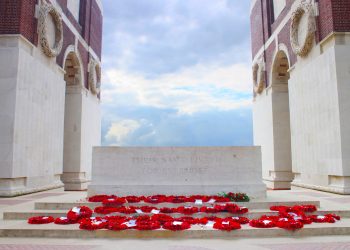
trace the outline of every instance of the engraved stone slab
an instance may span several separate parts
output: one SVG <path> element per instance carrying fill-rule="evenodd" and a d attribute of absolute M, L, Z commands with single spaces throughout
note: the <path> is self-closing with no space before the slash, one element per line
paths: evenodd
<path fill-rule="evenodd" d="M 103 194 L 132 195 L 173 194 L 178 195 L 201 194 L 215 195 L 220 192 L 244 192 L 253 197 L 264 197 L 266 193 L 266 188 L 262 181 L 261 162 L 261 152 L 260 147 L 95 147 L 93 151 L 92 182 L 88 189 L 88 195 Z"/>

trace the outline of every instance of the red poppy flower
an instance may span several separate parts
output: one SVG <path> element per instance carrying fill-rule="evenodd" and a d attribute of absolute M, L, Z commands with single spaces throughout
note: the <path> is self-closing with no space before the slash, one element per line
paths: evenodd
<path fill-rule="evenodd" d="M 216 216 L 209 216 L 205 218 L 208 218 L 209 221 L 214 221 L 219 218 Z"/>
<path fill-rule="evenodd" d="M 167 222 L 175 220 L 174 219 L 174 218 L 168 215 L 164 214 L 155 214 L 151 216 L 151 220 L 155 221 L 159 221 L 162 225 Z"/>
<path fill-rule="evenodd" d="M 295 220 L 296 221 L 298 221 L 304 224 L 310 224 L 313 222 L 301 211 L 296 211 L 292 212 L 286 212 L 288 213 L 281 212 L 279 213 L 280 217 L 283 217 Z"/>
<path fill-rule="evenodd" d="M 142 197 L 134 196 L 125 196 L 127 197 L 122 197 L 129 203 L 138 203 L 145 197 L 140 196 Z"/>
<path fill-rule="evenodd" d="M 80 224 L 79 228 L 81 229 L 88 230 L 94 230 L 103 229 L 107 227 L 108 223 L 108 221 L 104 219 L 97 217 L 95 218 L 84 218 L 80 220 L 79 224 Z"/>
<path fill-rule="evenodd" d="M 126 216 L 106 216 L 102 218 L 106 220 L 109 222 L 118 222 L 120 223 L 128 221 L 131 218 L 127 218 Z"/>
<path fill-rule="evenodd" d="M 127 207 L 123 206 L 124 207 L 121 207 L 119 211 L 120 211 L 120 213 L 128 214 L 132 214 L 136 213 L 136 209 L 138 209 L 138 207 L 134 207 L 134 206 Z"/>
<path fill-rule="evenodd" d="M 222 207 L 221 210 L 222 211 L 228 212 L 231 213 L 237 213 L 237 210 L 238 212 L 240 207 L 237 205 L 232 203 L 228 203 L 223 206 L 219 206 Z"/>
<path fill-rule="evenodd" d="M 140 221 L 136 221 L 136 225 L 135 229 L 140 230 L 155 230 L 160 228 L 161 226 L 160 222 L 159 221 L 149 220 L 142 220 Z"/>
<path fill-rule="evenodd" d="M 188 199 L 184 196 L 169 196 L 166 198 L 166 202 L 173 203 L 182 203 L 186 202 L 186 199 Z"/>
<path fill-rule="evenodd" d="M 249 224 L 251 227 L 262 228 L 271 228 L 276 226 L 276 223 L 274 221 L 270 220 L 256 219 L 254 219 L 250 221 Z"/>
<path fill-rule="evenodd" d="M 157 210 L 157 208 L 155 207 L 147 206 L 143 206 L 139 208 L 143 213 L 151 213 L 152 210 Z"/>
<path fill-rule="evenodd" d="M 247 207 L 239 207 L 239 210 L 236 212 L 239 214 L 244 214 L 249 212 L 247 211 L 249 211 Z"/>
<path fill-rule="evenodd" d="M 174 218 L 174 220 L 182 222 L 185 222 L 190 224 L 193 225 L 198 223 L 198 219 L 196 218 L 195 218 L 188 216 L 182 216 L 184 217 Z"/>
<path fill-rule="evenodd" d="M 296 211 L 309 212 L 313 212 L 317 211 L 317 207 L 314 205 L 296 205 L 292 207 L 291 210 L 292 211 Z"/>
<path fill-rule="evenodd" d="M 276 226 L 280 228 L 282 228 L 288 230 L 295 230 L 303 228 L 303 223 L 299 221 L 292 220 L 292 219 L 285 218 L 281 218 L 276 222 Z"/>
<path fill-rule="evenodd" d="M 325 216 L 329 217 L 333 217 L 334 219 L 339 221 L 341 219 L 340 216 L 339 216 L 335 214 L 325 214 Z"/>
<path fill-rule="evenodd" d="M 284 206 L 271 206 L 270 209 L 272 211 L 285 212 L 285 213 L 289 211 L 290 211 L 290 207 Z"/>
<path fill-rule="evenodd" d="M 309 216 L 309 217 L 312 222 L 319 223 L 335 223 L 335 219 L 331 216 L 319 215 L 313 215 Z"/>
<path fill-rule="evenodd" d="M 271 205 L 270 210 L 275 211 L 287 213 L 285 212 L 296 212 L 294 213 L 303 212 L 313 212 L 317 211 L 317 207 L 314 205 L 296 205 L 292 207 L 284 206 L 272 206 Z"/>
<path fill-rule="evenodd" d="M 191 228 L 191 224 L 190 224 L 186 222 L 176 221 L 172 221 L 170 222 L 166 222 L 163 226 L 163 228 L 169 230 L 174 231 L 178 231 L 185 230 Z"/>
<path fill-rule="evenodd" d="M 250 220 L 248 218 L 244 217 L 229 217 L 225 219 L 228 219 L 229 218 L 234 221 L 235 222 L 239 223 L 240 224 L 248 224 Z"/>
<path fill-rule="evenodd" d="M 66 217 L 58 217 L 60 218 L 56 218 L 54 222 L 56 224 L 64 225 L 68 224 L 72 224 L 76 223 L 76 221 L 72 221 L 70 220 Z"/>
<path fill-rule="evenodd" d="M 102 214 L 108 214 L 112 213 L 119 212 L 119 209 L 114 207 L 96 207 L 94 210 L 95 213 Z"/>
<path fill-rule="evenodd" d="M 105 206 L 120 206 L 127 202 L 125 198 L 121 197 L 112 197 L 114 198 L 109 198 L 102 201 L 102 204 Z"/>
<path fill-rule="evenodd" d="M 214 223 L 213 228 L 220 230 L 228 231 L 240 229 L 241 227 L 242 226 L 238 223 L 232 220 L 219 220 Z"/>
<path fill-rule="evenodd" d="M 70 210 L 68 211 L 67 216 L 69 220 L 73 221 L 77 221 L 83 218 L 88 218 L 92 216 L 92 211 L 89 207 L 83 206 L 77 206 L 79 207 L 74 207 Z"/>
<path fill-rule="evenodd" d="M 214 208 L 215 208 L 217 212 L 227 212 L 226 204 L 224 205 L 215 205 Z"/>
<path fill-rule="evenodd" d="M 186 202 L 194 202 L 198 201 L 200 203 L 198 204 L 208 202 L 210 200 L 210 196 L 204 195 L 191 195 L 193 196 L 189 196 L 187 200 L 189 200 Z"/>
<path fill-rule="evenodd" d="M 110 221 L 107 227 L 109 230 L 118 231 L 129 229 L 129 228 L 126 223 L 127 222 L 111 221 Z"/>
<path fill-rule="evenodd" d="M 123 222 L 120 224 L 124 224 L 126 225 L 128 229 L 135 229 L 137 225 L 136 223 L 137 223 L 136 219 L 132 218 L 126 221 L 127 222 Z"/>
<path fill-rule="evenodd" d="M 204 225 L 206 225 L 207 224 L 209 220 L 208 217 L 204 217 L 202 218 L 198 218 L 197 220 L 197 224 Z"/>
<path fill-rule="evenodd" d="M 307 224 L 311 224 L 312 222 L 312 221 L 309 217 L 305 216 L 299 216 L 292 218 L 296 221 L 298 221 L 304 224 L 304 225 Z"/>
<path fill-rule="evenodd" d="M 166 202 L 166 198 L 168 198 L 164 195 L 152 195 L 154 196 L 149 196 L 144 198 L 144 200 L 146 203 L 150 203 L 155 204 Z"/>
<path fill-rule="evenodd" d="M 223 211 L 224 211 L 235 214 L 243 214 L 248 212 L 248 208 L 244 207 L 240 207 L 237 205 L 232 203 L 228 203 L 220 210 Z"/>
<path fill-rule="evenodd" d="M 210 199 L 214 199 L 215 201 L 216 202 L 221 203 L 225 202 L 229 202 L 231 201 L 228 197 L 216 196 L 211 196 Z"/>
<path fill-rule="evenodd" d="M 101 202 L 106 199 L 112 198 L 114 196 L 108 195 L 94 195 L 96 196 L 92 196 L 88 198 L 88 201 L 91 202 Z"/>
<path fill-rule="evenodd" d="M 217 213 L 221 211 L 221 210 L 216 209 L 218 208 L 218 206 L 212 207 L 204 207 L 206 206 L 200 208 L 200 212 L 205 213 Z"/>
<path fill-rule="evenodd" d="M 32 217 L 28 219 L 28 223 L 31 224 L 46 224 L 54 222 L 56 220 L 51 216 L 35 216 L 37 217 Z"/>
<path fill-rule="evenodd" d="M 147 215 L 140 215 L 142 216 L 138 216 L 136 219 L 136 222 L 145 221 L 150 221 L 151 219 L 151 217 Z"/>
<path fill-rule="evenodd" d="M 284 217 L 279 215 L 277 216 L 269 215 L 271 216 L 263 215 L 258 219 L 263 220 L 270 220 L 276 222 L 282 217 Z"/>
<path fill-rule="evenodd" d="M 172 213 L 176 213 L 177 211 L 177 209 L 176 208 L 162 207 L 164 208 L 160 208 L 160 212 L 163 213 L 167 214 Z"/>
<path fill-rule="evenodd" d="M 198 207 L 193 207 L 191 206 L 187 207 L 182 206 L 177 208 L 177 212 L 180 213 L 187 215 L 192 215 L 190 214 L 198 213 L 199 211 Z"/>

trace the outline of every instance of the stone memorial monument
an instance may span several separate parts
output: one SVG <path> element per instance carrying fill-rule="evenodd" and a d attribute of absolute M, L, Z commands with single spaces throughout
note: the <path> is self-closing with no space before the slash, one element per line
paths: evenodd
<path fill-rule="evenodd" d="M 213 195 L 223 192 L 242 192 L 246 193 L 253 198 L 264 197 L 266 193 L 266 187 L 261 178 L 261 158 L 260 147 L 94 147 L 93 152 L 92 177 L 92 183 L 88 187 L 88 195 L 105 194 L 128 195 L 151 195 L 155 194 L 180 195 L 202 194 Z"/>

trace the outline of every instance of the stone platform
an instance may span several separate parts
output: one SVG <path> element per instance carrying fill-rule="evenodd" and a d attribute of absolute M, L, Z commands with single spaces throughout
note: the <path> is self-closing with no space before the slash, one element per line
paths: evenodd
<path fill-rule="evenodd" d="M 121 232 L 116 232 L 105 230 L 100 230 L 91 232 L 79 229 L 77 225 L 57 225 L 53 224 L 41 225 L 31 225 L 27 224 L 26 219 L 32 216 L 47 215 L 51 215 L 55 217 L 62 216 L 72 207 L 78 205 L 86 205 L 93 208 L 99 205 L 99 203 L 90 203 L 85 200 L 86 192 L 73 192 L 51 191 L 14 198 L 0 199 L 0 210 L 3 214 L 3 218 L 0 221 L 0 238 L 18 237 L 61 238 L 70 238 L 74 239 L 87 238 L 97 238 L 110 239 L 114 238 L 125 239 L 140 239 L 144 238 L 151 239 L 159 238 L 166 239 L 202 239 L 206 238 L 215 239 L 229 239 L 234 238 L 239 239 L 246 238 L 269 237 L 279 237 L 300 238 L 308 236 L 343 235 L 350 235 L 350 199 L 347 197 L 331 194 L 300 189 L 293 191 L 268 191 L 266 198 L 260 199 L 255 199 L 250 202 L 238 204 L 249 208 L 249 213 L 243 216 L 251 218 L 256 218 L 264 214 L 273 215 L 277 213 L 268 210 L 271 205 L 278 205 L 313 204 L 319 207 L 318 214 L 332 213 L 336 213 L 342 216 L 342 220 L 334 224 L 315 224 L 307 225 L 302 229 L 295 232 L 288 231 L 276 228 L 268 229 L 258 229 L 243 225 L 241 230 L 226 232 L 211 229 L 198 226 L 194 226 L 189 230 L 178 232 L 174 232 L 163 230 L 158 230 L 146 232 L 140 232 L 136 230 L 128 230 Z M 187 204 L 168 204 L 164 203 L 157 206 L 180 206 Z M 208 216 L 208 214 L 197 213 L 196 217 Z M 215 215 L 225 217 L 230 215 L 223 213 Z M 174 214 L 176 218 L 180 214 Z"/>
<path fill-rule="evenodd" d="M 261 152 L 260 147 L 97 147 L 93 148 L 92 182 L 88 187 L 88 193 L 90 196 L 95 194 L 142 195 L 152 195 L 160 193 L 168 195 L 190 195 L 194 194 L 215 195 L 221 192 L 241 192 L 246 193 L 253 198 L 258 198 L 265 197 L 266 193 L 266 185 L 262 182 L 261 157 Z"/>
<path fill-rule="evenodd" d="M 293 231 L 289 231 L 277 228 L 263 229 L 250 227 L 246 225 L 242 225 L 242 229 L 229 232 L 222 231 L 213 229 L 209 229 L 198 226 L 194 226 L 189 230 L 175 232 L 161 229 L 158 230 L 148 231 L 128 230 L 115 232 L 108 230 L 98 230 L 94 231 L 80 230 L 77 225 L 60 225 L 60 226 L 52 224 L 46 225 L 29 225 L 23 221 L 17 221 L 6 229 L 0 229 L 0 237 L 29 237 L 52 238 L 107 238 L 154 239 L 189 239 L 222 238 L 228 239 L 240 237 L 248 238 L 263 237 L 301 237 L 312 236 L 335 235 L 350 235 L 350 219 L 346 219 L 335 224 L 319 224 L 307 225 L 301 230 Z"/>

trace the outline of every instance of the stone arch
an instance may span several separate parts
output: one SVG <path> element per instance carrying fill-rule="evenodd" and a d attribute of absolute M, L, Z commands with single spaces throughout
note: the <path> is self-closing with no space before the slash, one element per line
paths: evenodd
<path fill-rule="evenodd" d="M 64 79 L 66 82 L 66 86 L 84 86 L 84 75 L 83 64 L 79 53 L 75 50 L 74 45 L 69 45 L 65 52 L 63 64 L 63 69 L 64 67 L 65 73 Z"/>
<path fill-rule="evenodd" d="M 87 90 L 84 86 L 84 67 L 81 58 L 74 45 L 69 45 L 65 52 L 64 57 L 63 67 L 65 71 L 64 79 L 66 83 L 66 87 L 64 119 L 63 159 L 63 173 L 61 179 L 64 184 L 66 190 L 81 190 L 85 189 L 87 184 L 86 173 L 83 164 L 81 154 L 81 148 L 84 146 L 82 133 L 83 129 L 83 122 L 81 118 L 83 115 L 83 98 L 86 94 Z"/>
<path fill-rule="evenodd" d="M 272 110 L 273 138 L 273 165 L 268 176 L 273 183 L 273 189 L 290 189 L 293 176 L 292 170 L 291 143 L 290 115 L 289 104 L 289 89 L 288 82 L 290 78 L 290 61 L 287 47 L 281 43 L 275 53 L 270 74 L 272 94 L 271 96 Z"/>
<path fill-rule="evenodd" d="M 270 76 L 270 84 L 271 86 L 282 85 L 286 86 L 284 87 L 288 87 L 288 81 L 290 77 L 289 68 L 290 70 L 290 59 L 287 47 L 283 44 L 278 45 L 278 49 L 275 53 L 271 69 Z"/>

